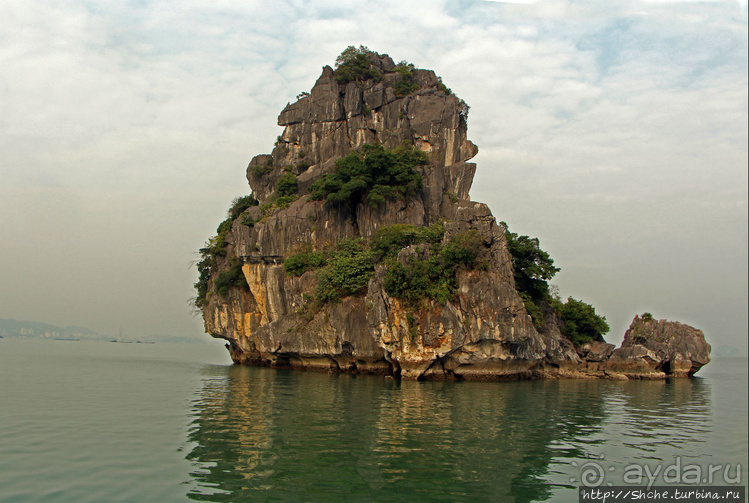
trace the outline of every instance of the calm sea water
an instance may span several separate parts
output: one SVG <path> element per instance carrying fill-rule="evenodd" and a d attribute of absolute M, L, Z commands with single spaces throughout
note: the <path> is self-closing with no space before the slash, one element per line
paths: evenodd
<path fill-rule="evenodd" d="M 747 358 L 717 358 L 692 380 L 646 381 L 548 381 L 493 383 L 398 382 L 377 377 L 308 373 L 231 366 L 224 349 L 216 345 L 138 344 L 0 339 L 0 501 L 98 502 L 121 501 L 576 501 L 580 478 L 596 484 L 631 482 L 639 474 L 659 474 L 655 485 L 663 485 L 663 473 L 693 482 L 697 470 L 716 485 L 747 484 Z"/>

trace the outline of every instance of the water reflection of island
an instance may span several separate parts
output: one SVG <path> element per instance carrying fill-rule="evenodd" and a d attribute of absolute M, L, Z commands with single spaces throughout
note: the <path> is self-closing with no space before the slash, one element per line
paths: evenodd
<path fill-rule="evenodd" d="M 632 415 L 617 418 L 637 424 L 638 431 L 661 430 L 669 423 L 677 427 L 685 410 L 694 415 L 706 414 L 705 388 L 691 381 L 623 383 L 603 381 L 532 381 L 505 383 L 403 382 L 358 376 L 317 374 L 244 367 L 214 370 L 193 403 L 194 420 L 188 439 L 196 444 L 187 457 L 196 469 L 191 475 L 198 488 L 187 494 L 192 500 L 231 501 L 269 497 L 285 500 L 344 500 L 362 496 L 377 501 L 414 498 L 418 500 L 439 495 L 448 501 L 490 497 L 497 501 L 540 501 L 549 499 L 559 486 L 576 487 L 559 468 L 596 451 L 602 441 L 601 432 L 614 410 L 628 410 Z"/>

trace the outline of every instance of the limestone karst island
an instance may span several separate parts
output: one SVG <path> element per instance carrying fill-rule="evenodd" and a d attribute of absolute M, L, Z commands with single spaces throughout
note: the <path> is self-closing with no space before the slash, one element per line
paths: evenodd
<path fill-rule="evenodd" d="M 619 349 L 603 341 L 609 325 L 589 304 L 571 297 L 564 301 L 551 294 L 547 281 L 559 270 L 536 239 L 510 232 L 502 221 L 498 223 L 486 205 L 468 200 L 476 165 L 469 162 L 479 150 L 467 137 L 468 106 L 433 73 L 363 48 L 348 47 L 338 58 L 334 69 L 326 65 L 310 92 L 303 92 L 279 114 L 278 124 L 284 128 L 271 153 L 254 156 L 246 171 L 252 194 L 235 200 L 216 234 L 201 250 L 196 305 L 202 312 L 207 333 L 224 340 L 235 363 L 300 369 L 371 373 L 411 379 L 518 379 L 566 377 L 659 378 L 692 375 L 709 362 L 710 348 L 701 331 L 680 323 L 655 320 L 648 312 L 634 318 Z"/>

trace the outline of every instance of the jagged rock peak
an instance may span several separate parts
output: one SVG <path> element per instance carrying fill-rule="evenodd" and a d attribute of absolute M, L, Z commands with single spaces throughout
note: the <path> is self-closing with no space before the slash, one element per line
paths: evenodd
<path fill-rule="evenodd" d="M 445 86 L 432 70 L 419 69 L 405 63 L 395 64 L 389 56 L 366 50 L 362 54 L 368 68 L 357 67 L 356 71 L 345 73 L 345 62 L 335 69 L 325 66 L 311 91 L 301 93 L 296 101 L 287 105 L 278 117 L 278 124 L 284 128 L 271 154 L 257 155 L 247 168 L 247 179 L 260 202 L 273 196 L 275 184 L 285 169 L 299 176 L 300 187 L 305 188 L 324 174 L 331 171 L 336 160 L 367 144 L 379 144 L 391 149 L 405 142 L 428 154 L 429 166 L 424 172 L 438 170 L 435 180 L 424 181 L 437 183 L 430 186 L 433 204 L 437 204 L 442 192 L 454 194 L 466 200 L 475 172 L 475 164 L 465 162 L 475 156 L 479 149 L 466 138 L 468 105 Z"/>

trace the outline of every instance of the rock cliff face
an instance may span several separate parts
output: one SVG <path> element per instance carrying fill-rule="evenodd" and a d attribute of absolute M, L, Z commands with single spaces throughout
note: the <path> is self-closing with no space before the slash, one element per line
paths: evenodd
<path fill-rule="evenodd" d="M 208 334 L 225 339 L 234 362 L 306 369 L 376 373 L 406 378 L 433 379 L 527 378 L 601 371 L 612 352 L 595 348 L 580 354 L 561 333 L 554 313 L 548 313 L 543 331 L 536 328 L 515 287 L 504 227 L 497 223 L 486 205 L 468 200 L 476 165 L 469 162 L 478 150 L 467 138 L 467 106 L 444 86 L 431 70 L 410 69 L 410 77 L 417 88 L 408 94 L 396 93 L 396 84 L 402 76 L 390 58 L 372 53 L 367 56 L 382 78 L 339 83 L 331 67 L 326 66 L 311 91 L 285 107 L 277 121 L 284 129 L 271 154 L 256 155 L 247 167 L 247 178 L 259 205 L 250 207 L 229 223 L 220 252 L 213 255 L 205 277 L 207 291 L 200 305 Z M 425 298 L 417 307 L 386 293 L 386 265 L 377 263 L 366 287 L 337 301 L 312 305 L 319 277 L 312 269 L 296 277 L 284 270 L 284 260 L 301 250 L 326 250 L 345 239 L 358 238 L 368 242 L 381 227 L 396 224 L 427 226 L 443 221 L 443 244 L 468 231 L 478 236 L 481 244 L 477 257 L 483 267 L 457 269 L 455 296 L 443 303 Z M 335 161 L 371 143 L 393 149 L 405 143 L 426 154 L 427 163 L 415 167 L 423 179 L 422 189 L 412 198 L 392 198 L 376 208 L 361 202 L 354 207 L 310 200 L 306 189 L 336 168 Z M 298 196 L 281 198 L 279 180 L 290 172 L 295 177 Z M 427 252 L 418 246 L 406 246 L 398 254 L 397 260 L 404 265 Z M 242 276 L 220 293 L 215 286 L 233 266 Z M 686 359 L 695 362 L 688 346 L 680 360 L 668 352 L 672 369 L 684 369 Z"/>

